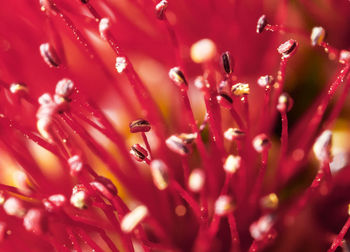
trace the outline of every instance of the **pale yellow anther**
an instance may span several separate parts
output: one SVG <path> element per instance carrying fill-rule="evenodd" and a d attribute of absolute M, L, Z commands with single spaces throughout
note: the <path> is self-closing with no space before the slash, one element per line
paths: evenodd
<path fill-rule="evenodd" d="M 233 85 L 231 89 L 232 93 L 236 96 L 248 95 L 250 92 L 249 84 L 245 83 L 238 83 L 234 85 Z"/>
<path fill-rule="evenodd" d="M 208 39 L 203 39 L 198 41 L 191 46 L 191 58 L 194 62 L 199 63 L 204 63 L 213 60 L 217 53 L 216 45 L 215 44 L 212 40 Z"/>
<path fill-rule="evenodd" d="M 312 46 L 319 45 L 322 43 L 326 35 L 325 29 L 321 27 L 314 27 L 312 30 L 311 35 L 310 37 Z"/>
<path fill-rule="evenodd" d="M 125 215 L 123 219 L 121 221 L 121 230 L 126 233 L 130 233 L 134 230 L 137 225 L 141 223 L 144 218 L 148 215 L 148 209 L 146 208 L 147 207 L 142 205 L 137 207 L 134 210 Z"/>
<path fill-rule="evenodd" d="M 16 93 L 21 92 L 19 91 L 27 92 L 28 90 L 28 89 L 25 85 L 17 83 L 13 83 L 12 85 L 11 83 L 10 89 L 9 87 L 11 93 L 15 94 Z"/>
<path fill-rule="evenodd" d="M 223 167 L 226 172 L 233 174 L 238 170 L 241 165 L 241 157 L 232 155 L 229 155 L 226 159 L 226 160 Z"/>
<path fill-rule="evenodd" d="M 189 189 L 194 192 L 198 192 L 201 191 L 204 185 L 205 179 L 205 175 L 203 171 L 199 169 L 194 169 L 191 173 L 189 177 L 188 186 L 189 184 Z"/>
<path fill-rule="evenodd" d="M 270 193 L 261 199 L 261 204 L 263 208 L 267 209 L 271 209 L 273 210 L 277 208 L 278 206 L 279 201 L 278 196 L 274 193 Z"/>

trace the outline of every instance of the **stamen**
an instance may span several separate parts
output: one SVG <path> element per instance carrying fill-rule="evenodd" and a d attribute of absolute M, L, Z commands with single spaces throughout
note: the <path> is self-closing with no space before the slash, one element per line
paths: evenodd
<path fill-rule="evenodd" d="M 228 52 L 224 52 L 221 56 L 223 68 L 226 74 L 229 75 L 233 72 L 233 65 L 231 57 L 229 52 L 227 51 Z"/>
<path fill-rule="evenodd" d="M 216 200 L 215 205 L 215 214 L 219 216 L 223 216 L 227 215 L 233 211 L 235 207 L 235 204 L 232 198 L 233 197 L 231 197 L 227 195 L 222 195 Z"/>
<path fill-rule="evenodd" d="M 41 235 L 45 233 L 46 232 L 48 227 L 46 226 L 48 225 L 46 217 L 43 211 L 39 209 L 38 209 L 33 208 L 28 210 L 28 211 L 24 217 L 23 222 L 23 224 L 26 230 L 32 232 L 37 235 Z"/>
<path fill-rule="evenodd" d="M 143 132 L 147 132 L 151 130 L 151 127 L 150 123 L 146 120 L 142 119 L 138 119 L 138 120 L 133 121 L 129 124 L 130 132 L 132 133 Z"/>

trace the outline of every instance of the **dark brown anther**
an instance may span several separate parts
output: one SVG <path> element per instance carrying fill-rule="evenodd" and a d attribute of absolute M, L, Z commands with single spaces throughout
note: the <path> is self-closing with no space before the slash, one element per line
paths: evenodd
<path fill-rule="evenodd" d="M 186 145 L 181 138 L 177 137 L 179 136 L 172 135 L 166 140 L 166 144 L 169 149 L 178 154 L 182 156 L 184 156 L 188 155 L 190 151 L 189 150 Z"/>
<path fill-rule="evenodd" d="M 222 63 L 224 70 L 228 75 L 232 73 L 233 71 L 233 65 L 231 57 L 229 52 L 227 51 L 225 52 L 221 55 Z"/>
<path fill-rule="evenodd" d="M 279 54 L 281 54 L 282 58 L 288 58 L 292 56 L 295 53 L 298 46 L 298 42 L 297 41 L 293 39 L 289 39 L 289 40 L 279 46 L 278 49 L 277 48 Z"/>
<path fill-rule="evenodd" d="M 279 97 L 277 106 L 277 110 L 281 112 L 289 112 L 293 106 L 294 102 L 293 100 L 288 93 L 282 93 Z"/>
<path fill-rule="evenodd" d="M 148 156 L 148 152 L 142 147 L 138 144 L 136 144 L 131 147 L 130 153 L 135 159 L 136 160 L 140 162 L 141 162 Z"/>
<path fill-rule="evenodd" d="M 142 119 L 138 119 L 133 121 L 129 124 L 130 132 L 132 133 L 143 132 L 147 132 L 151 130 L 151 126 L 149 122 L 146 120 Z"/>
<path fill-rule="evenodd" d="M 164 19 L 164 15 L 166 10 L 168 6 L 168 1 L 164 0 L 161 1 L 156 5 L 155 10 L 156 15 L 158 19 L 162 20 Z"/>
<path fill-rule="evenodd" d="M 59 58 L 54 48 L 48 43 L 44 43 L 40 45 L 39 49 L 42 57 L 45 62 L 46 63 L 51 67 L 58 67 L 61 63 Z"/>
<path fill-rule="evenodd" d="M 179 67 L 175 67 L 171 69 L 170 68 L 169 75 L 170 79 L 178 86 L 182 89 L 186 89 L 188 88 L 188 84 L 183 72 L 181 71 Z"/>
<path fill-rule="evenodd" d="M 86 4 L 90 1 L 88 0 L 82 0 L 80 1 L 84 4 Z"/>
<path fill-rule="evenodd" d="M 218 103 L 222 106 L 227 109 L 231 109 L 232 107 L 233 101 L 232 99 L 228 94 L 224 93 L 219 93 L 216 98 L 217 98 Z"/>
<path fill-rule="evenodd" d="M 265 28 L 268 23 L 267 20 L 266 15 L 262 15 L 259 19 L 257 23 L 256 32 L 259 34 L 263 32 Z"/>

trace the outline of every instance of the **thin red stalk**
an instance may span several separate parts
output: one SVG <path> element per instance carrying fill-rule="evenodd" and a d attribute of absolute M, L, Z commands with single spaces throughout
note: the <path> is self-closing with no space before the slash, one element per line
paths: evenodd
<path fill-rule="evenodd" d="M 172 181 L 171 185 L 174 190 L 179 193 L 179 194 L 189 205 L 192 209 L 194 213 L 198 219 L 199 220 L 200 220 L 201 212 L 198 203 L 192 198 L 190 194 L 179 185 L 178 182 L 174 181 Z"/>
<path fill-rule="evenodd" d="M 105 128 L 103 128 L 98 125 L 94 122 L 81 113 L 77 111 L 73 110 L 73 114 L 99 131 L 103 134 L 117 146 L 123 157 L 128 162 L 128 166 L 129 168 L 130 166 L 133 171 L 137 170 L 137 168 L 130 156 L 128 151 L 123 141 L 122 137 L 113 127 L 103 115 L 100 116 L 99 119 L 103 118 L 102 123 Z M 74 117 L 71 113 L 66 113 L 70 118 L 74 119 Z"/>
<path fill-rule="evenodd" d="M 213 142 L 215 143 L 217 149 L 220 153 L 221 157 L 225 156 L 225 152 L 223 142 L 223 137 L 221 123 L 220 111 L 216 98 L 216 93 L 212 92 L 208 93 L 207 92 L 204 96 L 206 109 L 207 111 L 207 117 L 210 131 L 212 135 Z"/>
<path fill-rule="evenodd" d="M 249 134 L 250 130 L 250 121 L 249 108 L 248 95 L 243 95 L 242 99 L 241 100 L 243 104 L 244 113 L 246 124 L 246 133 Z"/>
<path fill-rule="evenodd" d="M 244 129 L 245 129 L 244 123 L 243 122 L 240 116 L 234 108 L 232 107 L 230 110 L 230 112 L 232 117 L 236 122 L 239 128 L 243 130 Z"/>
<path fill-rule="evenodd" d="M 79 228 L 74 228 L 77 230 L 78 234 L 81 238 L 82 239 L 95 251 L 99 252 L 103 252 L 102 248 L 98 246 L 84 230 L 85 229 Z"/>
<path fill-rule="evenodd" d="M 321 120 L 330 101 L 333 96 L 341 83 L 342 83 L 348 74 L 350 69 L 350 64 L 348 64 L 342 68 L 337 74 L 336 80 L 333 82 L 331 84 L 326 95 L 324 96 L 318 105 L 316 110 L 313 116 L 309 121 L 307 127 L 303 129 L 304 134 L 301 138 L 300 145 L 304 148 L 307 143 L 310 139 L 310 138 L 315 136 L 315 132 Z"/>
<path fill-rule="evenodd" d="M 338 118 L 341 111 L 345 103 L 350 90 L 350 81 L 348 80 L 346 85 L 340 97 L 337 101 L 330 114 L 328 118 L 325 122 L 324 124 L 326 129 L 331 128 L 337 118 Z"/>
<path fill-rule="evenodd" d="M 181 90 L 181 95 L 183 99 L 183 104 L 184 102 L 186 116 L 189 121 L 189 125 L 191 128 L 192 132 L 197 133 L 198 135 L 195 141 L 196 141 L 197 147 L 203 160 L 204 159 L 205 161 L 207 154 L 206 156 L 206 152 L 204 144 L 202 140 L 200 132 L 196 124 L 196 122 L 192 111 L 190 102 L 186 91 L 185 90 Z"/>
<path fill-rule="evenodd" d="M 150 157 L 151 160 L 152 158 L 152 154 L 150 145 L 146 135 L 145 132 L 142 132 L 141 134 L 145 145 Z"/>
<path fill-rule="evenodd" d="M 184 175 L 184 181 L 185 185 L 187 185 L 189 178 L 190 173 L 190 169 L 188 163 L 188 158 L 186 157 L 181 157 L 181 159 Z"/>
<path fill-rule="evenodd" d="M 331 246 L 328 250 L 327 252 L 335 252 L 338 246 L 341 244 L 344 237 L 350 227 L 350 217 L 348 217 L 346 222 L 337 236 L 334 240 Z"/>
<path fill-rule="evenodd" d="M 266 172 L 268 157 L 268 150 L 266 149 L 265 151 L 264 149 L 261 155 L 261 166 L 259 170 L 258 176 L 256 180 L 255 184 L 252 190 L 250 201 L 251 204 L 256 204 L 256 202 L 260 196 L 263 183 Z"/>
<path fill-rule="evenodd" d="M 164 19 L 163 21 L 166 28 L 168 32 L 172 45 L 174 49 L 176 61 L 178 65 L 182 68 L 184 66 L 183 61 L 181 56 L 181 52 L 179 44 L 178 38 L 174 29 L 174 28 L 169 22 L 167 18 L 165 12 L 164 15 Z"/>
<path fill-rule="evenodd" d="M 67 226 L 66 229 L 66 230 L 68 234 L 68 236 L 74 248 L 77 252 L 82 252 L 82 250 L 77 239 L 77 238 L 73 232 L 71 228 L 72 227 Z"/>
<path fill-rule="evenodd" d="M 99 157 L 100 157 L 103 162 L 106 163 L 115 174 L 122 183 L 126 183 L 126 178 L 124 174 L 121 170 L 118 164 L 115 160 L 110 157 L 110 154 L 101 147 L 83 128 L 73 121 L 67 116 L 63 114 L 62 113 L 62 118 L 85 142 L 88 147 Z"/>
<path fill-rule="evenodd" d="M 282 111 L 281 114 L 282 127 L 281 142 L 280 160 L 284 160 L 283 159 L 287 151 L 288 145 L 288 120 L 286 111 Z"/>
<path fill-rule="evenodd" d="M 233 212 L 228 215 L 228 219 L 230 230 L 232 242 L 232 245 L 233 251 L 239 252 L 241 250 L 240 247 L 240 242 L 239 235 L 237 230 L 236 219 Z"/>
<path fill-rule="evenodd" d="M 113 49 L 117 56 L 124 57 L 126 62 L 126 67 L 124 71 L 130 83 L 139 102 L 144 109 L 147 114 L 146 117 L 149 117 L 150 121 L 154 124 L 156 132 L 160 139 L 164 139 L 163 134 L 163 119 L 158 108 L 146 87 L 136 72 L 131 62 L 125 53 L 119 48 L 119 44 L 115 38 L 108 29 L 105 34 L 107 41 L 112 49 Z"/>

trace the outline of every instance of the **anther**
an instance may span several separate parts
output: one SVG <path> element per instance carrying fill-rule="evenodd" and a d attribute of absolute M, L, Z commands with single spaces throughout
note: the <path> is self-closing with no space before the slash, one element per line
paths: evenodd
<path fill-rule="evenodd" d="M 240 140 L 244 139 L 245 135 L 246 135 L 245 132 L 237 128 L 231 128 L 227 129 L 224 133 L 224 137 L 228 140 L 231 141 L 236 140 Z"/>
<path fill-rule="evenodd" d="M 228 75 L 232 73 L 233 71 L 233 65 L 231 57 L 229 52 L 228 51 L 224 52 L 221 56 L 222 64 L 224 70 Z"/>
<path fill-rule="evenodd" d="M 270 230 L 273 224 L 273 217 L 270 215 L 264 215 L 257 221 L 250 225 L 250 226 L 249 230 L 252 237 L 256 240 L 260 240 L 264 238 L 265 236 Z"/>
<path fill-rule="evenodd" d="M 107 31 L 110 27 L 110 22 L 108 18 L 102 18 L 99 23 L 99 30 L 100 36 L 103 40 L 107 40 L 107 35 L 106 33 Z"/>
<path fill-rule="evenodd" d="M 122 73 L 124 71 L 127 66 L 126 58 L 124 57 L 116 57 L 116 62 L 115 67 L 118 73 Z"/>
<path fill-rule="evenodd" d="M 197 139 L 198 135 L 197 133 L 181 133 L 181 134 L 177 136 L 182 140 L 183 143 L 187 144 L 191 144 Z"/>
<path fill-rule="evenodd" d="M 163 190 L 167 188 L 169 183 L 168 170 L 168 168 L 166 164 L 161 160 L 153 160 L 150 164 L 151 173 L 154 185 L 160 190 Z"/>
<path fill-rule="evenodd" d="M 188 86 L 187 80 L 186 79 L 183 73 L 180 69 L 179 67 L 175 67 L 171 69 L 170 68 L 169 75 L 168 73 L 170 79 L 179 87 L 182 89 L 187 90 Z"/>
<path fill-rule="evenodd" d="M 277 110 L 281 112 L 288 112 L 292 109 L 294 102 L 293 100 L 288 93 L 282 93 L 279 97 L 278 99 Z"/>
<path fill-rule="evenodd" d="M 281 53 L 282 58 L 288 58 L 292 56 L 296 51 L 298 46 L 298 42 L 297 41 L 293 39 L 289 39 L 289 40 L 279 46 L 277 50 L 280 55 Z"/>
<path fill-rule="evenodd" d="M 86 4 L 90 1 L 88 0 L 82 0 L 80 1 L 84 4 Z"/>
<path fill-rule="evenodd" d="M 22 217 L 25 215 L 27 210 L 26 209 L 23 202 L 20 200 L 14 197 L 11 197 L 7 199 L 3 205 L 4 210 L 7 214 L 11 216 Z"/>
<path fill-rule="evenodd" d="M 215 214 L 221 216 L 227 215 L 233 211 L 235 207 L 235 204 L 232 198 L 233 197 L 231 197 L 227 195 L 222 195 L 216 200 L 215 205 Z"/>
<path fill-rule="evenodd" d="M 233 85 L 231 89 L 231 92 L 236 96 L 248 95 L 250 92 L 249 84 L 245 83 L 238 83 L 234 85 Z"/>
<path fill-rule="evenodd" d="M 158 19 L 162 20 L 164 19 L 164 15 L 166 10 L 168 6 L 168 1 L 166 0 L 162 0 L 156 5 L 155 10 L 155 12 Z"/>
<path fill-rule="evenodd" d="M 72 94 L 74 90 L 74 84 L 72 80 L 65 78 L 57 82 L 56 88 L 55 90 L 55 94 L 67 100 L 69 100 L 69 98 Z"/>
<path fill-rule="evenodd" d="M 217 98 L 218 103 L 223 107 L 227 109 L 231 109 L 232 107 L 233 102 L 232 98 L 227 94 L 222 92 L 218 94 L 216 98 Z"/>
<path fill-rule="evenodd" d="M 191 191 L 196 192 L 196 193 L 201 191 L 204 185 L 205 181 L 205 173 L 200 169 L 194 169 L 191 173 L 188 180 L 188 186 Z"/>
<path fill-rule="evenodd" d="M 37 235 L 41 235 L 46 232 L 47 228 L 47 219 L 45 218 L 45 214 L 42 210 L 31 208 L 33 209 L 29 209 L 23 220 L 23 224 L 26 230 L 32 232 Z"/>
<path fill-rule="evenodd" d="M 144 161 L 148 154 L 147 150 L 143 148 L 143 147 L 138 144 L 134 144 L 131 148 L 130 151 L 131 157 L 132 155 L 135 159 L 135 160 L 140 162 Z"/>
<path fill-rule="evenodd" d="M 346 50 L 341 50 L 339 55 L 339 59 L 338 61 L 343 64 L 347 64 L 350 63 L 350 51 Z"/>
<path fill-rule="evenodd" d="M 257 33 L 259 34 L 263 32 L 265 28 L 268 23 L 266 16 L 267 15 L 262 15 L 258 20 L 256 30 Z"/>
<path fill-rule="evenodd" d="M 278 197 L 275 193 L 271 193 L 263 197 L 260 201 L 261 206 L 265 209 L 268 209 L 273 210 L 277 209 L 279 201 Z"/>
<path fill-rule="evenodd" d="M 132 133 L 143 132 L 147 132 L 151 130 L 151 126 L 149 122 L 146 120 L 142 119 L 138 119 L 133 121 L 129 124 L 130 132 Z"/>
<path fill-rule="evenodd" d="M 177 136 L 173 135 L 166 140 L 166 144 L 169 149 L 178 154 L 182 156 L 184 156 L 188 155 L 190 151 L 189 150 L 185 143 L 182 140 L 182 139 Z"/>
<path fill-rule="evenodd" d="M 81 184 L 77 184 L 79 185 L 74 186 L 72 192 L 71 198 L 70 199 L 70 203 L 75 207 L 79 209 L 85 209 L 90 205 L 91 201 L 90 197 L 85 186 Z"/>
<path fill-rule="evenodd" d="M 54 48 L 48 43 L 44 43 L 39 46 L 40 53 L 41 55 L 46 64 L 50 67 L 58 67 L 60 64 L 61 63 L 59 58 Z"/>
<path fill-rule="evenodd" d="M 12 94 L 26 93 L 28 92 L 28 88 L 25 84 L 21 83 L 13 83 L 11 84 L 9 89 Z"/>
<path fill-rule="evenodd" d="M 268 86 L 271 86 L 273 84 L 274 80 L 273 76 L 269 75 L 264 75 L 266 76 L 261 76 L 258 80 L 257 82 L 259 86 L 260 86 L 264 88 Z"/>
<path fill-rule="evenodd" d="M 259 153 L 261 153 L 266 150 L 267 150 L 271 147 L 271 143 L 269 139 L 266 134 L 258 134 L 253 140 L 253 146 L 255 150 Z"/>
<path fill-rule="evenodd" d="M 143 221 L 148 214 L 148 209 L 143 205 L 137 207 L 136 208 L 124 216 L 124 217 L 121 221 L 121 230 L 126 233 L 131 233 L 135 228 L 138 225 Z"/>
<path fill-rule="evenodd" d="M 208 90 L 210 87 L 210 86 L 209 82 L 205 79 L 204 80 L 203 76 L 198 76 L 194 81 L 194 86 L 199 89 L 199 90 L 204 92 Z"/>
<path fill-rule="evenodd" d="M 241 167 L 242 160 L 240 156 L 229 155 L 226 159 L 224 164 L 223 166 L 224 170 L 228 173 L 233 174 Z"/>
<path fill-rule="evenodd" d="M 46 199 L 43 199 L 42 201 L 45 208 L 48 212 L 54 212 L 60 210 L 65 204 L 66 206 L 67 201 L 65 196 L 61 194 L 55 194 L 50 196 Z"/>
<path fill-rule="evenodd" d="M 205 38 L 207 39 L 202 39 L 198 41 L 191 46 L 191 59 L 196 63 L 203 63 L 208 62 L 214 59 L 217 54 L 217 51 L 215 43 L 210 39 Z"/>
<path fill-rule="evenodd" d="M 331 156 L 332 136 L 332 132 L 329 130 L 325 130 L 316 140 L 314 145 L 313 148 L 314 153 L 317 159 L 322 162 L 325 161 L 329 160 Z"/>
<path fill-rule="evenodd" d="M 323 41 L 326 35 L 326 32 L 324 28 L 322 27 L 313 27 L 310 38 L 312 46 L 320 45 Z"/>
<path fill-rule="evenodd" d="M 70 168 L 70 172 L 71 176 L 76 176 L 80 174 L 83 169 L 83 161 L 80 155 L 74 155 L 68 159 L 68 163 Z"/>

